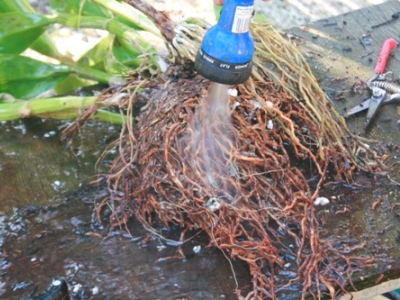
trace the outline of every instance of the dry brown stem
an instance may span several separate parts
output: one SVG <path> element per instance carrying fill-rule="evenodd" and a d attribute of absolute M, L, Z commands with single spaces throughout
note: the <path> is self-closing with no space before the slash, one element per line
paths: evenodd
<path fill-rule="evenodd" d="M 144 1 L 136 0 L 123 0 L 135 8 L 143 13 L 150 18 L 160 31 L 163 36 L 168 43 L 172 43 L 172 41 L 175 36 L 174 28 L 175 24 L 165 12 L 159 11 L 155 9 L 155 8 Z"/>

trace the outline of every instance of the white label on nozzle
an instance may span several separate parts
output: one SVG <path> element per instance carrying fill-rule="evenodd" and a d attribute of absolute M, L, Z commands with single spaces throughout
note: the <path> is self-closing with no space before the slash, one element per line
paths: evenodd
<path fill-rule="evenodd" d="M 244 33 L 249 31 L 250 22 L 254 12 L 254 7 L 252 6 L 237 6 L 235 12 L 234 20 L 233 22 L 232 29 L 232 33 Z"/>

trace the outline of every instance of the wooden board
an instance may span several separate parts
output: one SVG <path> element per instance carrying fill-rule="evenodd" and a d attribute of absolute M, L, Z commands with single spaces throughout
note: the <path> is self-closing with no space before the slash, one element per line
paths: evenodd
<path fill-rule="evenodd" d="M 308 60 L 326 93 L 339 112 L 361 102 L 370 96 L 370 91 L 362 86 L 362 81 L 367 81 L 374 73 L 375 66 L 381 47 L 385 40 L 392 38 L 400 42 L 400 1 L 392 0 L 379 5 L 366 8 L 316 22 L 304 27 L 291 29 L 289 33 L 293 35 L 294 40 Z M 383 107 L 378 116 L 377 121 L 368 133 L 371 137 L 380 136 L 379 128 L 398 132 L 397 123 L 398 115 L 393 105 Z M 385 71 L 392 71 L 397 83 L 400 75 L 400 46 L 393 50 Z M 364 120 L 365 114 L 361 114 L 361 117 L 349 118 L 348 124 L 356 133 L 364 134 Z M 381 125 L 384 123 L 390 123 L 395 126 Z"/>
<path fill-rule="evenodd" d="M 381 47 L 385 40 L 393 38 L 400 44 L 400 1 L 392 0 L 376 6 L 372 6 L 335 17 L 321 20 L 299 28 L 293 28 L 287 32 L 307 59 L 320 84 L 336 109 L 343 115 L 346 109 L 362 102 L 371 96 L 371 92 L 364 83 L 374 75 L 374 69 Z M 393 209 L 393 206 L 400 202 L 399 188 L 400 176 L 399 167 L 395 167 L 381 176 L 372 176 L 358 175 L 359 179 L 363 179 L 367 187 L 359 191 L 333 188 L 330 191 L 331 195 L 338 191 L 337 200 L 330 208 L 318 210 L 318 216 L 327 219 L 324 229 L 327 236 L 349 237 L 360 243 L 365 243 L 362 254 L 377 258 L 377 262 L 374 266 L 354 275 L 353 281 L 359 290 L 387 282 L 396 282 L 389 287 L 393 289 L 400 287 L 399 281 L 388 280 L 400 278 L 400 231 L 399 208 Z M 378 141 L 379 147 L 395 149 L 388 152 L 390 162 L 397 161 L 400 154 L 396 148 L 400 143 L 400 117 L 399 103 L 389 104 L 381 108 L 372 125 L 365 131 L 365 113 L 361 113 L 346 120 L 349 127 L 355 133 Z M 386 70 L 393 72 L 393 83 L 400 85 L 400 46 L 397 46 L 391 53 Z M 380 196 L 384 200 L 376 209 L 372 209 L 373 204 Z M 367 292 L 354 299 L 365 299 L 366 295 L 373 296 Z M 343 215 L 337 213 L 347 210 Z"/>

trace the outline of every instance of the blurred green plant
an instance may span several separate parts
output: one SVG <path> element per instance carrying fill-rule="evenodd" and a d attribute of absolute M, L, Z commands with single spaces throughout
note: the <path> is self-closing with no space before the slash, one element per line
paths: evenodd
<path fill-rule="evenodd" d="M 56 14 L 50 16 L 37 13 L 26 0 L 2 0 L 0 7 L 0 73 L 0 121 L 32 116 L 61 117 L 70 118 L 78 116 L 80 111 L 95 101 L 96 97 L 83 97 L 81 102 L 75 97 L 64 96 L 79 88 L 99 83 L 113 86 L 126 83 L 126 78 L 131 75 L 139 75 L 146 77 L 157 75 L 165 70 L 165 64 L 153 45 L 141 33 L 149 33 L 162 39 L 161 33 L 148 17 L 127 4 L 116 0 L 50 0 L 50 7 Z M 47 32 L 55 24 L 78 29 L 89 28 L 103 30 L 107 34 L 92 48 L 75 61 L 69 56 L 61 54 Z M 23 52 L 29 48 L 49 58 L 56 59 L 59 63 L 50 63 L 23 56 Z M 101 112 L 105 120 L 121 123 L 123 119 L 119 113 L 108 112 L 107 114 Z M 34 107 L 33 112 L 26 113 L 25 107 Z M 44 94 L 51 94 L 52 98 L 42 99 Z M 73 103 L 72 107 L 65 103 Z"/>
<path fill-rule="evenodd" d="M 49 0 L 50 8 L 54 15 L 38 14 L 27 0 L 0 0 L 0 121 L 30 116 L 36 114 L 21 114 L 10 109 L 17 109 L 19 105 L 8 105 L 10 98 L 16 104 L 52 96 L 47 100 L 62 103 L 55 100 L 58 95 L 65 98 L 78 89 L 96 84 L 102 84 L 110 86 L 126 84 L 130 76 L 139 76 L 145 78 L 159 75 L 166 70 L 167 65 L 162 56 L 158 53 L 154 44 L 166 44 L 168 52 L 168 61 L 174 63 L 188 60 L 193 61 L 200 45 L 204 34 L 209 25 L 201 19 L 191 18 L 176 25 L 162 14 L 157 14 L 143 1 L 131 1 L 132 6 L 121 0 Z M 62 26 L 75 29 L 97 29 L 105 33 L 101 40 L 78 59 L 73 60 L 72 56 L 61 53 L 50 37 L 49 31 Z M 68 107 L 68 113 L 62 114 L 62 107 L 58 108 L 54 105 L 48 105 L 46 116 L 58 118 L 61 116 L 78 117 L 82 109 L 74 108 L 75 114 Z M 26 49 L 31 49 L 52 60 L 39 60 L 25 56 Z M 117 112 L 112 119 L 123 123 L 123 118 Z M 215 16 L 219 18 L 221 6 L 214 6 Z M 33 102 L 42 105 L 43 101 Z M 72 97 L 72 103 L 78 103 Z M 105 118 L 110 121 L 110 114 Z M 55 59 L 56 63 L 49 63 Z"/>

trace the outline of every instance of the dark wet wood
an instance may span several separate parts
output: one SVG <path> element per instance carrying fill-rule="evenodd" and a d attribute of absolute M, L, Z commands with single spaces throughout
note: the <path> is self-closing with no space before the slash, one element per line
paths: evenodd
<path fill-rule="evenodd" d="M 370 91 L 361 84 L 374 75 L 374 69 L 383 42 L 392 37 L 400 44 L 400 1 L 393 0 L 376 6 L 372 6 L 335 17 L 318 21 L 302 27 L 292 29 L 287 32 L 307 59 L 321 85 L 337 110 L 344 115 L 345 109 L 360 103 L 370 97 Z M 400 278 L 400 252 L 396 249 L 400 248 L 400 206 L 394 207 L 399 201 L 398 189 L 400 180 L 399 167 L 395 167 L 387 173 L 390 177 L 370 177 L 368 187 L 360 191 L 332 188 L 328 188 L 326 192 L 339 196 L 329 208 L 318 212 L 320 218 L 326 222 L 324 228 L 327 237 L 350 237 L 366 243 L 362 253 L 378 258 L 375 266 L 354 275 L 353 281 L 358 289 L 374 286 L 392 279 Z M 359 135 L 378 140 L 383 147 L 400 145 L 400 134 L 398 104 L 390 104 L 381 108 L 371 127 L 365 133 L 364 126 L 366 113 L 361 113 L 346 120 L 350 129 Z M 399 84 L 400 68 L 400 45 L 392 51 L 385 71 L 393 71 L 394 83 Z M 397 149 L 388 151 L 389 161 L 394 162 L 400 156 Z M 379 199 L 383 201 L 374 208 L 374 203 Z M 364 299 L 366 295 L 362 295 L 356 299 Z M 392 288 L 399 288 L 399 283 Z M 358 174 L 358 178 L 365 180 Z"/>
<path fill-rule="evenodd" d="M 366 81 L 374 74 L 375 66 L 381 47 L 385 40 L 393 37 L 399 44 L 400 40 L 400 1 L 392 0 L 376 6 L 372 6 L 335 17 L 321 20 L 310 25 L 289 30 L 301 51 L 307 58 L 326 93 L 339 111 L 359 103 L 369 97 L 369 91 L 359 86 L 360 79 Z M 369 133 L 372 137 L 380 135 L 376 128 L 380 126 L 382 122 L 392 123 L 391 130 L 396 130 L 397 113 L 393 113 L 394 106 L 389 105 L 383 108 L 377 119 L 377 123 Z M 392 53 L 387 65 L 386 71 L 392 71 L 396 80 L 400 74 L 400 47 L 398 46 Z M 362 118 L 352 118 L 347 122 L 358 133 L 364 134 L 365 113 Z M 382 24 L 390 20 L 388 24 Z M 388 129 L 387 124 L 384 128 Z"/>

